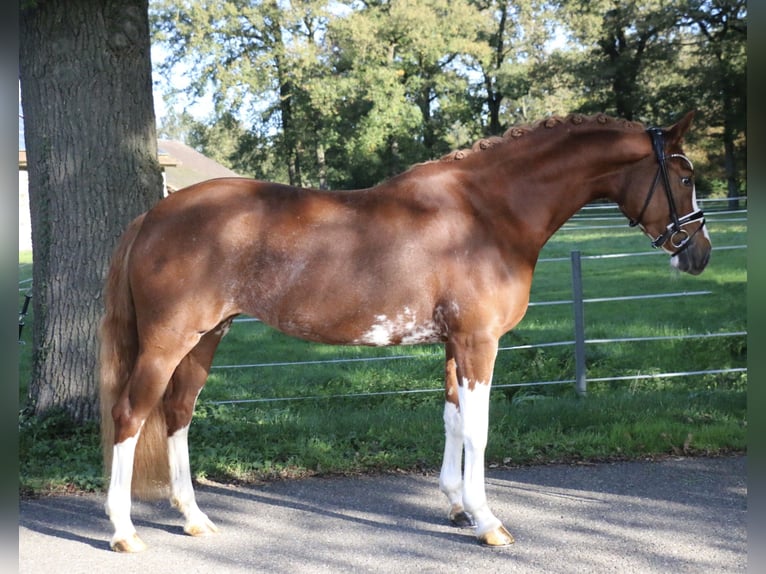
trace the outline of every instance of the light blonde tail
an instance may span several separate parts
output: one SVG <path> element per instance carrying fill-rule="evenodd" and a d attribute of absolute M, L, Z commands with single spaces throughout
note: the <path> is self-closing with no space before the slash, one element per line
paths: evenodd
<path fill-rule="evenodd" d="M 138 354 L 138 336 L 135 310 L 127 273 L 132 245 L 142 225 L 144 215 L 140 215 L 132 221 L 120 239 L 113 253 L 104 289 L 105 312 L 100 327 L 100 393 L 101 431 L 104 467 L 104 472 L 108 482 L 110 474 L 115 432 L 112 409 L 126 385 Z M 169 468 L 167 448 L 167 430 L 164 413 L 160 403 L 150 414 L 143 427 L 136 447 L 132 485 L 132 495 L 141 498 L 158 498 L 167 495 L 169 480 Z"/>

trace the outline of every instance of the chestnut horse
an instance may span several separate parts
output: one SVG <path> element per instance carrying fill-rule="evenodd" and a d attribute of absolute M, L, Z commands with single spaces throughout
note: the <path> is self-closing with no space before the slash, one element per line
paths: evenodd
<path fill-rule="evenodd" d="M 246 313 L 287 334 L 320 343 L 377 346 L 442 342 L 446 348 L 444 424 L 446 437 L 439 486 L 449 501 L 449 519 L 458 526 L 473 526 L 481 544 L 504 547 L 514 539 L 490 509 L 485 496 L 484 467 L 490 388 L 499 338 L 514 327 L 525 314 L 538 253 L 554 232 L 586 203 L 602 199 L 614 201 L 629 219 L 671 256 L 671 265 L 687 273 L 700 274 L 708 262 L 711 245 L 695 195 L 692 165 L 680 147 L 693 118 L 691 112 L 673 126 L 662 130 L 602 115 L 553 117 L 530 126 L 513 127 L 502 137 L 489 138 L 432 162 L 423 163 L 370 189 L 351 191 L 319 191 L 238 178 L 208 180 L 170 195 L 129 225 L 114 253 L 105 288 L 105 314 L 101 328 L 101 402 L 106 469 L 111 469 L 106 509 L 114 528 L 111 547 L 119 552 L 144 549 L 130 518 L 131 498 L 161 486 L 185 518 L 184 532 L 197 536 L 218 530 L 196 504 L 189 462 L 187 435 L 196 400 L 204 385 L 218 345 L 236 315 Z"/>

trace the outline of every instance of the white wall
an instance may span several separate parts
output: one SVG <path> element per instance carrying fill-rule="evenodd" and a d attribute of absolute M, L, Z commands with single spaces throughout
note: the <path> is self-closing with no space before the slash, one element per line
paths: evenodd
<path fill-rule="evenodd" d="M 29 203 L 28 184 L 28 172 L 25 170 L 19 170 L 19 251 L 32 251 L 31 228 L 31 223 Z M 162 173 L 163 179 L 163 195 L 167 195 L 167 188 L 165 184 L 166 174 L 164 169 Z"/>
<path fill-rule="evenodd" d="M 30 211 L 29 206 L 28 181 L 28 174 L 26 170 L 19 170 L 19 251 L 32 251 Z"/>

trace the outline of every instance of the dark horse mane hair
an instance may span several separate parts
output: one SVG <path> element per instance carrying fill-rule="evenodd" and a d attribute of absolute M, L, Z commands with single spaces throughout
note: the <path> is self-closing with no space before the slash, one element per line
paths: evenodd
<path fill-rule="evenodd" d="M 502 136 L 492 136 L 480 139 L 473 143 L 471 147 L 452 151 L 435 161 L 455 161 L 463 159 L 474 153 L 488 149 L 507 142 L 517 140 L 528 133 L 543 128 L 550 129 L 566 124 L 571 124 L 576 126 L 595 123 L 604 126 L 611 123 L 617 128 L 628 129 L 645 129 L 642 123 L 612 117 L 602 113 L 595 114 L 590 116 L 578 113 L 574 113 L 563 117 L 555 115 L 529 124 L 515 125 L 506 130 Z"/>

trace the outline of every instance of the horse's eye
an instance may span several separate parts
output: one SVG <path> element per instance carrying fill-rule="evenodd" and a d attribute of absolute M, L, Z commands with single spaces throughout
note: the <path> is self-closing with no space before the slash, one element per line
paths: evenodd
<path fill-rule="evenodd" d="M 681 181 L 684 186 L 692 186 L 693 181 L 691 177 L 687 176 L 681 178 Z"/>

